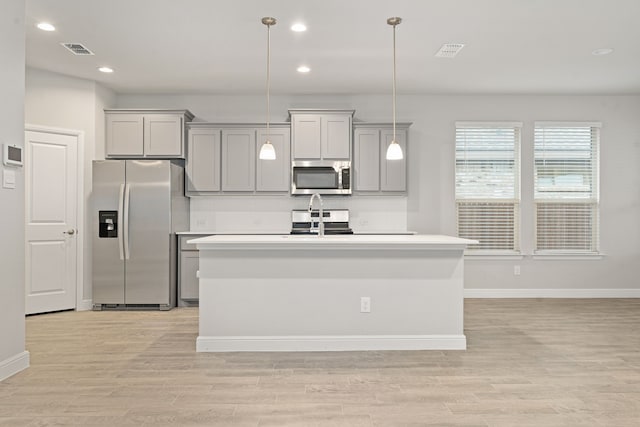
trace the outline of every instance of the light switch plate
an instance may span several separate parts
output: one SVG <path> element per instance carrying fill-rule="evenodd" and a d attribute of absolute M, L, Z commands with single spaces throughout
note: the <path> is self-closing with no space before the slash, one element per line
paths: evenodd
<path fill-rule="evenodd" d="M 16 185 L 16 175 L 14 170 L 9 169 L 5 169 L 4 171 L 3 169 L 3 188 L 11 189 L 15 189 Z"/>

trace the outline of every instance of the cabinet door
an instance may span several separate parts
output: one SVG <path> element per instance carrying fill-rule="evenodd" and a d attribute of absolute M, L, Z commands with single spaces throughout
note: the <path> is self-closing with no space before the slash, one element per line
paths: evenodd
<path fill-rule="evenodd" d="M 216 192 L 220 191 L 220 157 L 221 153 L 220 140 L 220 129 L 191 129 L 189 133 L 189 140 L 187 168 L 186 191 L 194 193 L 207 192 Z"/>
<path fill-rule="evenodd" d="M 292 115 L 292 132 L 294 153 L 293 154 L 294 159 L 321 159 L 320 143 L 321 127 L 320 115 L 304 114 Z"/>
<path fill-rule="evenodd" d="M 321 117 L 321 154 L 323 159 L 344 159 L 348 160 L 350 158 L 351 124 L 351 117 L 344 115 L 327 115 Z"/>
<path fill-rule="evenodd" d="M 255 187 L 256 150 L 256 133 L 255 129 L 222 129 L 222 161 L 221 165 L 222 175 L 222 191 L 254 191 Z"/>
<path fill-rule="evenodd" d="M 380 156 L 381 152 L 380 145 L 380 129 L 361 128 L 354 131 L 354 174 L 355 182 L 354 189 L 357 191 L 380 191 Z"/>
<path fill-rule="evenodd" d="M 144 116 L 144 152 L 145 156 L 169 157 L 184 157 L 183 149 L 182 124 L 182 117 L 176 115 L 154 114 Z"/>
<path fill-rule="evenodd" d="M 144 153 L 143 144 L 143 116 L 139 114 L 106 114 L 106 157 L 142 157 Z"/>
<path fill-rule="evenodd" d="M 289 178 L 291 165 L 290 162 L 290 129 L 270 129 L 269 134 L 269 138 L 276 152 L 276 160 L 263 160 L 257 159 L 256 170 L 256 191 L 281 191 L 285 192 L 289 190 L 290 182 Z M 257 154 L 267 137 L 266 129 L 257 129 L 256 150 Z"/>
<path fill-rule="evenodd" d="M 407 130 L 397 130 L 396 134 L 397 140 L 401 147 L 403 152 L 403 159 L 399 160 L 386 160 L 386 149 L 393 139 L 393 129 L 384 129 L 381 133 L 381 138 L 382 142 L 381 147 L 380 190 L 385 191 L 407 191 L 406 182 L 407 134 Z"/>
<path fill-rule="evenodd" d="M 183 300 L 199 300 L 199 280 L 197 276 L 197 272 L 199 268 L 199 251 L 182 251 L 180 254 L 180 267 L 179 298 Z"/>

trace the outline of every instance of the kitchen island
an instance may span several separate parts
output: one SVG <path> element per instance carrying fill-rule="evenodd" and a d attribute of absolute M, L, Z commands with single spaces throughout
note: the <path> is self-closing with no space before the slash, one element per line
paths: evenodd
<path fill-rule="evenodd" d="M 466 349 L 466 339 L 463 329 L 463 292 L 464 248 L 476 241 L 440 235 L 340 235 L 323 237 L 287 235 L 215 235 L 188 241 L 198 247 L 200 256 L 199 331 L 196 346 L 198 352 L 255 351 L 312 351 Z"/>

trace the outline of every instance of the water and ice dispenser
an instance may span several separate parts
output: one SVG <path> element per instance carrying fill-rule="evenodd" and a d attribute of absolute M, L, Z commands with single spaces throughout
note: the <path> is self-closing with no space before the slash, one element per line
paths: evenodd
<path fill-rule="evenodd" d="M 118 211 L 99 211 L 99 238 L 118 238 Z"/>

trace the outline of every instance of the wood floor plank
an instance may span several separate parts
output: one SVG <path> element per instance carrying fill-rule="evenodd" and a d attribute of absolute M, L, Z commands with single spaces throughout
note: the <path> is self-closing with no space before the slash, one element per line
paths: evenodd
<path fill-rule="evenodd" d="M 27 317 L 27 343 L 32 367 L 0 383 L 0 427 L 71 426 L 349 426 L 640 426 L 640 299 L 473 299 L 465 301 L 465 331 L 468 341 L 468 351 L 389 351 L 320 353 L 195 353 L 195 341 L 198 331 L 198 308 L 179 308 L 166 312 L 142 311 L 65 312 Z"/>

